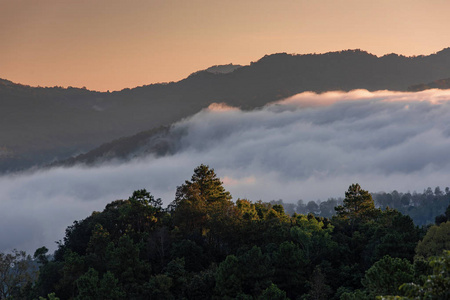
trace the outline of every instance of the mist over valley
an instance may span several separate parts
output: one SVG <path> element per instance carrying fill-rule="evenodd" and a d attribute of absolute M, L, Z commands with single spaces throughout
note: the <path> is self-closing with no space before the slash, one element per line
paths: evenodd
<path fill-rule="evenodd" d="M 244 110 L 223 104 L 213 104 L 192 116 L 166 127 L 112 143 L 58 166 L 2 176 L 0 180 L 0 236 L 3 248 L 33 249 L 43 244 L 51 245 L 63 235 L 64 230 L 72 221 L 86 217 L 94 210 L 100 210 L 112 200 L 128 198 L 134 190 L 145 188 L 167 205 L 174 200 L 176 187 L 188 179 L 196 166 L 206 164 L 213 168 L 235 200 L 239 198 L 268 201 L 282 199 L 287 203 L 295 203 L 299 200 L 326 200 L 330 197 L 341 197 L 349 184 L 357 182 L 371 192 L 398 190 L 402 192 L 421 191 L 429 186 L 448 187 L 450 174 L 450 128 L 448 122 L 450 111 L 450 90 L 427 90 L 419 92 L 404 92 L 355 90 L 349 92 L 301 93 L 254 110 Z"/>
<path fill-rule="evenodd" d="M 450 299 L 450 30 L 450 1 L 352 1 L 255 1 L 133 1 L 107 0 L 85 1 L 23 0 L 2 2 L 0 13 L 0 230 L 0 299 L 34 300 L 211 299 L 296 300 Z"/>
<path fill-rule="evenodd" d="M 379 57 L 361 50 L 349 50 L 316 54 L 299 55 L 282 53 L 267 55 L 247 66 L 232 65 L 214 66 L 205 70 L 196 72 L 181 81 L 148 85 L 112 92 L 95 92 L 84 88 L 32 87 L 0 79 L 0 129 L 0 172 L 4 173 L 27 169 L 34 166 L 42 166 L 57 160 L 63 160 L 90 150 L 117 139 L 171 124 L 196 113 L 214 103 L 222 103 L 245 110 L 251 110 L 305 91 L 322 92 L 337 90 L 349 91 L 354 89 L 381 90 L 385 89 L 403 91 L 410 89 L 417 90 L 433 87 L 446 88 L 445 79 L 450 77 L 450 49 L 446 48 L 431 55 L 410 57 L 394 54 Z M 432 84 L 440 80 L 439 84 Z"/>

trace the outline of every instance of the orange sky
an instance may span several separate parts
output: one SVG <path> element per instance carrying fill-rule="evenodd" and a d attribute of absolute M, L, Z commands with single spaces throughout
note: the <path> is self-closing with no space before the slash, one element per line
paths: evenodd
<path fill-rule="evenodd" d="M 299 53 L 320 53 L 338 50 L 359 48 L 378 55 L 395 52 L 406 55 L 430 54 L 450 46 L 450 0 L 440 0 L 248 0 L 85 0 L 0 0 L 0 78 L 34 86 L 74 86 L 103 91 L 120 89 L 158 82 L 177 81 L 196 71 L 217 64 L 247 64 L 269 54 L 278 52 Z"/>

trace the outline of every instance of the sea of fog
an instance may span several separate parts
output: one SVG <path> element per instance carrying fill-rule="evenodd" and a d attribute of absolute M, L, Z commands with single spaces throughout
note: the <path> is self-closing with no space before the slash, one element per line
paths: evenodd
<path fill-rule="evenodd" d="M 162 157 L 147 156 L 125 163 L 113 163 L 91 168 L 84 167 L 56 168 L 0 177 L 0 252 L 14 248 L 31 252 L 44 245 L 54 251 L 55 241 L 63 239 L 65 228 L 77 220 L 85 219 L 93 210 L 102 210 L 106 204 L 114 200 L 128 198 L 134 190 L 145 188 L 167 205 L 174 199 L 175 189 L 191 177 L 195 167 L 203 163 L 213 168 L 233 197 L 267 201 L 282 199 L 286 202 L 317 200 L 326 200 L 330 197 L 342 197 L 351 183 L 359 183 L 364 189 L 374 192 L 398 190 L 404 192 L 439 186 L 443 188 L 450 185 L 450 90 L 430 90 L 413 93 L 401 92 L 356 90 L 349 92 L 331 92 L 320 94 L 306 92 L 253 111 L 244 111 L 224 105 L 216 104 L 172 126 L 172 131 L 182 131 L 183 135 L 174 154 Z"/>

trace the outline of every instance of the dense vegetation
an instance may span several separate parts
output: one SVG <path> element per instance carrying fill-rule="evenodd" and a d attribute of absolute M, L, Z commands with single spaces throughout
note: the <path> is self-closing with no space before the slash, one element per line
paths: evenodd
<path fill-rule="evenodd" d="M 443 218 L 442 214 L 450 203 L 450 188 L 446 187 L 443 192 L 438 186 L 433 189 L 430 186 L 421 193 L 415 192 L 402 193 L 395 190 L 389 193 L 383 192 L 371 193 L 376 208 L 388 209 L 388 208 L 397 210 L 403 214 L 411 217 L 416 225 L 423 226 L 434 223 L 443 223 L 439 220 Z M 329 218 L 335 215 L 335 207 L 343 203 L 343 198 L 331 198 L 325 201 L 310 201 L 306 203 L 301 199 L 296 203 L 284 203 L 283 200 L 274 200 L 269 203 L 274 204 L 279 204 L 283 206 L 286 212 L 291 215 L 294 213 L 303 214 L 313 213 L 314 215 Z"/>
<path fill-rule="evenodd" d="M 411 218 L 394 209 L 387 208 L 383 210 L 376 207 L 371 195 L 357 184 L 352 184 L 345 193 L 342 204 L 335 207 L 336 215 L 330 218 L 319 217 L 312 214 L 286 214 L 282 204 L 255 202 L 244 199 L 233 201 L 214 171 L 207 166 L 201 165 L 195 169 L 192 178 L 177 188 L 175 200 L 166 208 L 146 190 L 137 190 L 128 200 L 117 200 L 108 204 L 102 212 L 94 212 L 84 220 L 76 221 L 67 228 L 65 236 L 53 256 L 49 256 L 45 247 L 37 249 L 32 260 L 23 253 L 15 252 L 16 257 L 1 254 L 0 298 L 29 299 L 140 299 L 373 299 L 377 296 L 401 296 L 405 299 L 448 299 L 450 288 L 450 252 L 442 252 L 450 248 L 450 206 L 438 219 L 439 223 L 428 228 L 415 226 Z M 29 263 L 29 267 L 18 270 L 18 262 Z M 13 276 L 6 276 L 17 273 L 21 280 L 12 281 Z M 31 267 L 37 264 L 40 268 L 38 273 Z M 5 266 L 14 266 L 5 272 Z"/>

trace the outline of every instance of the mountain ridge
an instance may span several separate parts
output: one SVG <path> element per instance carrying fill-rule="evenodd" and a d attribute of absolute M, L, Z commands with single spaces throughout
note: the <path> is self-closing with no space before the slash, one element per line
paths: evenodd
<path fill-rule="evenodd" d="M 248 110 L 306 91 L 322 92 L 336 90 L 366 89 L 370 91 L 382 89 L 395 90 L 406 90 L 413 85 L 450 77 L 450 48 L 446 48 L 431 55 L 408 57 L 390 53 L 380 57 L 358 49 L 330 52 L 323 54 L 293 54 L 281 53 L 267 55 L 256 61 L 227 73 L 213 73 L 206 71 L 199 71 L 177 82 L 153 84 L 111 92 L 96 92 L 84 88 L 32 87 L 14 83 L 5 79 L 0 81 L 0 128 L 6 129 L 0 132 L 0 148 L 8 150 L 8 157 L 0 156 L 0 172 L 12 171 L 67 158 L 90 150 L 110 141 L 162 126 L 166 126 L 194 114 L 212 103 L 222 103 Z"/>

